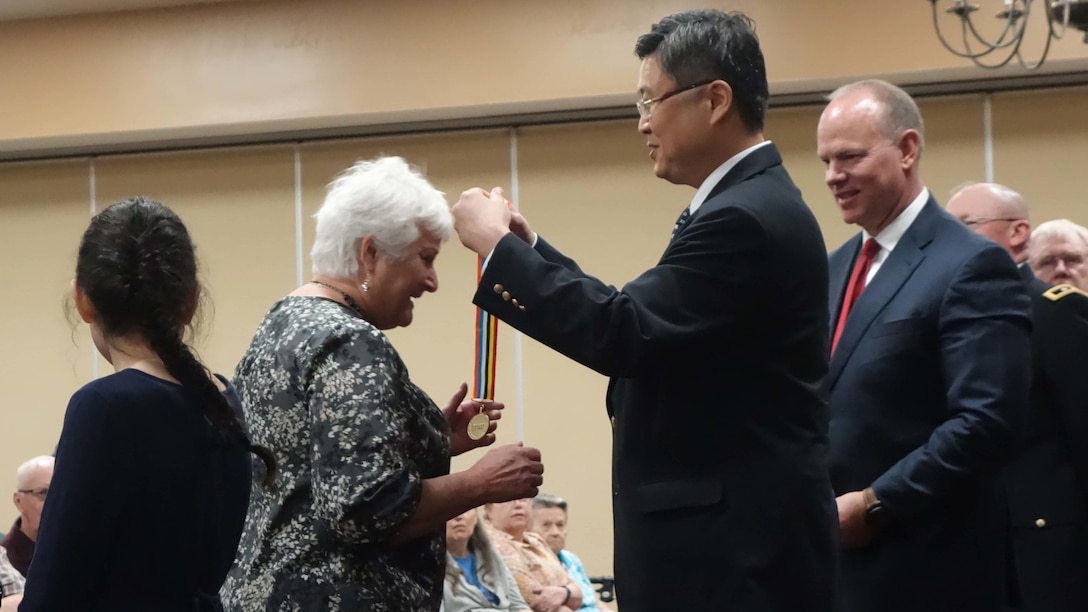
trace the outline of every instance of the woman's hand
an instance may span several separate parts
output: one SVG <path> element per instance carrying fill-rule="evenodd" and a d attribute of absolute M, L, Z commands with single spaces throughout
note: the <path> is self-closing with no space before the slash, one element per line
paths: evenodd
<path fill-rule="evenodd" d="M 543 586 L 532 589 L 536 599 L 532 605 L 534 612 L 557 612 L 566 608 L 565 604 L 567 600 L 567 592 L 565 588 L 560 586 Z"/>
<path fill-rule="evenodd" d="M 484 447 L 492 444 L 496 441 L 495 431 L 497 427 L 496 421 L 501 418 L 501 412 L 504 407 L 504 403 L 487 400 L 465 400 L 467 393 L 467 383 L 462 383 L 457 391 L 442 410 L 451 429 L 451 454 L 455 456 L 476 448 Z M 489 422 L 486 434 L 478 440 L 473 440 L 468 434 L 468 425 L 471 419 L 482 412 L 488 417 Z"/>

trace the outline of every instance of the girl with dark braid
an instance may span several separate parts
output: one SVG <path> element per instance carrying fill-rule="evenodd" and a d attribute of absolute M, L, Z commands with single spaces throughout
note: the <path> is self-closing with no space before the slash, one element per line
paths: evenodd
<path fill-rule="evenodd" d="M 112 611 L 201 612 L 223 610 L 217 593 L 233 560 L 245 518 L 256 455 L 267 483 L 272 478 L 276 463 L 269 450 L 250 444 L 241 423 L 236 393 L 226 379 L 210 374 L 182 337 L 195 316 L 200 294 L 194 246 L 182 221 L 164 205 L 139 197 L 114 204 L 93 218 L 80 243 L 73 290 L 75 310 L 88 325 L 96 348 L 116 371 L 86 385 L 74 394 L 68 406 L 54 472 L 21 608 L 25 611 Z"/>

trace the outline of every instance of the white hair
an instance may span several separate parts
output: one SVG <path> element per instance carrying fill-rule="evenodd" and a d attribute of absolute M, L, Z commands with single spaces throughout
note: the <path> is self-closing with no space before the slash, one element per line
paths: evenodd
<path fill-rule="evenodd" d="M 25 462 L 18 467 L 16 473 L 16 479 L 17 489 L 25 489 L 29 488 L 29 481 L 34 473 L 41 469 L 53 469 L 55 460 L 53 456 L 37 456 Z"/>
<path fill-rule="evenodd" d="M 1029 245 L 1036 246 L 1049 241 L 1053 237 L 1061 237 L 1069 241 L 1074 242 L 1080 241 L 1082 245 L 1088 247 L 1088 229 L 1081 226 L 1067 219 L 1057 219 L 1042 223 L 1032 232 Z"/>
<path fill-rule="evenodd" d="M 444 243 L 452 234 L 452 217 L 443 193 L 435 189 L 421 174 L 400 157 L 380 157 L 373 160 L 359 161 L 343 172 L 329 184 L 324 202 L 316 215 L 316 237 L 311 252 L 313 274 L 343 278 L 352 278 L 358 275 L 358 248 L 365 235 L 372 235 L 379 250 L 395 259 L 402 257 L 406 248 L 419 238 L 421 228 L 433 233 Z"/>

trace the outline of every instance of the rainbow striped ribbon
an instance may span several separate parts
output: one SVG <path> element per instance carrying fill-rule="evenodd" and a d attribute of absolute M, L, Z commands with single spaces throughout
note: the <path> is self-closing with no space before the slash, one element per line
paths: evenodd
<path fill-rule="evenodd" d="M 476 311 L 475 344 L 475 370 L 473 392 L 472 398 L 494 400 L 497 351 L 498 319 L 477 306 Z M 477 270 L 477 286 L 481 282 L 484 258 L 479 256 Z"/>

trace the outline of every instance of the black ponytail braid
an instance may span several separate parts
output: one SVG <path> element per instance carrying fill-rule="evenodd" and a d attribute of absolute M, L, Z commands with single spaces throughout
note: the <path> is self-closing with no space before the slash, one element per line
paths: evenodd
<path fill-rule="evenodd" d="M 184 224 L 170 209 L 160 203 L 141 197 L 135 197 L 113 204 L 93 218 L 81 241 L 77 263 L 76 282 L 92 303 L 98 323 L 108 336 L 138 334 L 160 358 L 169 374 L 201 398 L 204 417 L 221 433 L 245 446 L 264 463 L 264 486 L 271 486 L 275 476 L 276 459 L 269 449 L 251 443 L 228 400 L 211 379 L 210 373 L 181 338 L 182 330 L 192 318 L 199 293 L 195 250 Z"/>

